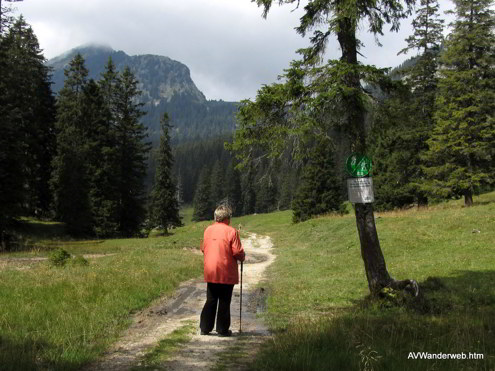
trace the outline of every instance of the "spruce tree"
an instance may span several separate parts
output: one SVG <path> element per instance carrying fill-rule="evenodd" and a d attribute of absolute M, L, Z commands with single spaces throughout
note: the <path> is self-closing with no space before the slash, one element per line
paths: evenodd
<path fill-rule="evenodd" d="M 308 162 L 303 170 L 301 184 L 296 194 L 292 204 L 293 216 L 292 220 L 295 223 L 304 221 L 314 216 L 334 211 L 339 211 L 344 200 L 341 182 L 335 172 L 333 153 L 327 149 L 332 146 L 328 139 L 322 138 L 318 138 Z"/>
<path fill-rule="evenodd" d="M 0 182 L 0 250 L 4 250 L 9 248 L 9 242 L 10 238 L 9 234 L 13 221 L 23 212 L 21 207 L 25 195 L 23 191 L 23 186 L 25 181 L 23 169 L 23 143 L 19 139 L 22 135 L 19 125 L 15 124 L 21 120 L 21 109 L 15 105 L 15 101 L 11 97 L 11 92 L 14 87 L 9 84 L 8 51 L 6 44 L 0 40 L 0 81 Z"/>
<path fill-rule="evenodd" d="M 142 104 L 137 102 L 140 92 L 137 87 L 138 81 L 127 66 L 118 77 L 115 92 L 115 129 L 117 152 L 117 162 L 119 166 L 117 173 L 117 187 L 119 208 L 118 215 L 119 233 L 124 236 L 130 237 L 138 234 L 145 217 L 144 182 L 146 174 L 146 160 L 150 147 L 150 143 L 145 141 L 147 137 L 146 129 L 139 119 L 145 114 L 142 110 Z"/>
<path fill-rule="evenodd" d="M 227 169 L 225 179 L 225 188 L 228 202 L 232 210 L 234 216 L 238 216 L 242 215 L 242 194 L 241 177 L 238 170 L 235 167 L 234 162 L 235 161 L 231 160 Z"/>
<path fill-rule="evenodd" d="M 495 36 L 494 32 L 495 20 L 492 0 L 454 0 L 456 19 L 453 24 L 453 30 L 446 40 L 445 49 L 441 57 L 441 66 L 435 117 L 436 123 L 431 137 L 428 141 L 429 148 L 424 158 L 429 164 L 424 167 L 429 179 L 425 188 L 437 197 L 464 196 L 466 206 L 472 205 L 472 194 L 483 185 L 492 184 L 495 159 L 495 69 Z"/>
<path fill-rule="evenodd" d="M 264 167 L 260 166 L 256 179 L 255 186 L 256 197 L 255 202 L 255 213 L 267 213 L 276 210 L 277 203 L 276 201 L 277 189 L 274 178 L 271 173 Z"/>
<path fill-rule="evenodd" d="M 177 189 L 172 177 L 173 156 L 170 144 L 170 136 L 169 131 L 172 127 L 169 123 L 169 118 L 166 112 L 161 121 L 161 129 L 162 133 L 160 139 L 160 144 L 157 159 L 157 166 L 155 176 L 155 180 L 151 194 L 151 221 L 153 226 L 160 226 L 166 234 L 169 227 L 176 227 L 182 225 L 179 213 L 179 205 L 177 195 Z"/>
<path fill-rule="evenodd" d="M 256 173 L 253 164 L 249 164 L 242 178 L 241 177 L 242 185 L 242 192 L 243 207 L 242 211 L 243 215 L 249 215 L 255 212 L 256 199 L 255 184 L 255 179 Z"/>
<path fill-rule="evenodd" d="M 86 87 L 88 71 L 84 64 L 84 58 L 78 53 L 71 61 L 68 67 L 64 72 L 66 79 L 57 99 L 57 119 L 56 123 L 57 135 L 57 152 L 53 162 L 52 185 L 54 193 L 56 217 L 66 223 L 68 233 L 75 235 L 83 235 L 92 233 L 93 223 L 90 202 L 90 182 L 87 165 L 88 147 L 86 136 L 88 129 L 86 119 L 83 113 L 83 108 L 85 97 L 84 91 Z"/>
<path fill-rule="evenodd" d="M 8 248 L 9 228 L 19 215 L 35 215 L 43 218 L 48 215 L 52 198 L 49 186 L 50 165 L 54 150 L 54 124 L 55 104 L 50 87 L 49 69 L 44 65 L 44 59 L 37 40 L 31 28 L 22 17 L 9 23 L 9 27 L 0 38 L 0 172 L 0 248 Z"/>
<path fill-rule="evenodd" d="M 55 118 L 55 101 L 51 90 L 50 71 L 44 64 L 45 60 L 39 47 L 38 41 L 32 29 L 21 16 L 12 25 L 1 41 L 6 51 L 5 65 L 6 71 L 2 76 L 3 82 L 9 86 L 6 96 L 11 105 L 9 111 L 18 110 L 18 122 L 10 121 L 10 125 L 16 125 L 20 131 L 17 141 L 21 142 L 24 149 L 23 161 L 17 164 L 24 173 L 24 211 L 27 215 L 48 216 L 52 200 L 49 184 L 51 169 L 51 163 L 55 148 L 54 122 Z M 4 116 L 7 121 L 8 116 Z"/>
<path fill-rule="evenodd" d="M 318 135 L 328 135 L 333 130 L 338 131 L 348 144 L 347 153 L 368 153 L 366 116 L 369 97 L 363 88 L 363 82 L 379 84 L 384 87 L 389 84 L 384 71 L 358 62 L 358 54 L 362 43 L 357 37 L 359 25 L 366 21 L 370 32 L 376 35 L 382 33 L 385 24 L 390 24 L 392 32 L 398 30 L 401 20 L 410 14 L 414 0 L 381 0 L 351 1 L 309 0 L 304 8 L 305 12 L 296 31 L 304 36 L 313 31 L 309 47 L 299 50 L 302 59 L 294 61 L 284 75 L 285 82 L 265 86 L 259 91 L 255 102 L 245 101 L 241 103 L 234 143 L 230 148 L 238 153 L 244 165 L 255 162 L 259 159 L 258 153 L 271 159 L 278 159 L 291 142 L 296 150 Z M 380 245 L 373 214 L 373 204 L 355 203 L 357 231 L 360 239 L 362 256 L 370 292 L 375 296 L 385 287 L 410 290 L 417 294 L 417 283 L 412 280 L 395 280 L 388 272 Z M 335 35 L 341 50 L 341 59 L 320 64 L 328 39 Z M 298 0 L 256 0 L 256 4 L 263 7 L 265 17 L 274 3 L 300 4 Z"/>
<path fill-rule="evenodd" d="M 420 6 L 416 11 L 416 16 L 412 23 L 414 33 L 406 39 L 407 45 L 399 54 L 415 50 L 419 52 L 412 66 L 401 71 L 406 86 L 411 94 L 405 94 L 399 90 L 393 93 L 379 108 L 375 125 L 384 137 L 379 142 L 380 147 L 375 149 L 374 158 L 376 162 L 375 171 L 378 206 L 387 208 L 394 207 L 401 207 L 409 204 L 416 203 L 420 206 L 426 205 L 428 201 L 426 194 L 423 189 L 423 183 L 425 175 L 421 168 L 423 164 L 421 157 L 427 149 L 426 142 L 430 135 L 433 127 L 433 119 L 438 79 L 437 75 L 439 50 L 443 40 L 443 21 L 438 16 L 439 6 L 437 0 L 421 0 Z"/>
<path fill-rule="evenodd" d="M 220 161 L 217 159 L 213 165 L 210 177 L 211 182 L 210 189 L 210 199 L 212 203 L 215 207 L 227 196 L 226 192 L 225 181 L 222 167 Z"/>
<path fill-rule="evenodd" d="M 411 92 L 407 87 L 402 86 L 389 94 L 387 98 L 379 104 L 374 113 L 374 124 L 370 136 L 370 153 L 373 160 L 373 180 L 375 195 L 375 205 L 378 210 L 390 210 L 411 205 L 419 201 L 417 189 L 418 185 L 413 182 L 418 174 L 416 160 L 425 143 L 418 141 L 416 128 L 421 125 L 416 121 L 414 105 L 410 104 L 413 99 Z"/>
<path fill-rule="evenodd" d="M 90 201 L 93 224 L 93 233 L 98 237 L 111 237 L 118 235 L 118 220 L 117 216 L 118 205 L 115 169 L 119 169 L 116 162 L 116 151 L 115 134 L 109 119 L 108 107 L 105 101 L 100 87 L 94 80 L 90 80 L 85 87 L 82 111 L 85 118 L 86 129 L 87 155 L 85 165 L 87 169 L 90 189 Z"/>
<path fill-rule="evenodd" d="M 193 205 L 194 209 L 192 221 L 211 220 L 213 217 L 214 207 L 213 203 L 210 198 L 211 192 L 210 187 L 211 189 L 210 168 L 204 167 L 201 171 L 195 193 Z"/>

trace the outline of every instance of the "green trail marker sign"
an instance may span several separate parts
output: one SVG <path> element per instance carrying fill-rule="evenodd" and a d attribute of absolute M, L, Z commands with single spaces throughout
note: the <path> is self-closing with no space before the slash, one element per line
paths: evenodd
<path fill-rule="evenodd" d="M 363 177 L 367 176 L 370 172 L 372 168 L 372 162 L 370 158 L 364 155 L 354 153 L 347 158 L 346 165 L 346 169 L 349 174 L 353 177 Z"/>

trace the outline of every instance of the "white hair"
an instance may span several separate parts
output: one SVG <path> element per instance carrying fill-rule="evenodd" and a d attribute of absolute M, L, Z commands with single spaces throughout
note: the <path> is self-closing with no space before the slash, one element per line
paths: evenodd
<path fill-rule="evenodd" d="M 227 219 L 230 219 L 232 215 L 232 211 L 230 207 L 223 205 L 221 205 L 217 207 L 214 213 L 214 218 L 216 222 L 221 222 Z"/>

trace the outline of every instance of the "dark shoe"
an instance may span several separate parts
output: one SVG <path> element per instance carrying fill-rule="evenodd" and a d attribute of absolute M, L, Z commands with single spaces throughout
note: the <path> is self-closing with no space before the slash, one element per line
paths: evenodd
<path fill-rule="evenodd" d="M 201 335 L 208 335 L 211 333 L 207 332 L 201 331 Z"/>
<path fill-rule="evenodd" d="M 221 337 L 230 337 L 232 335 L 232 331 L 230 330 L 229 330 L 225 332 L 220 332 L 217 334 Z"/>

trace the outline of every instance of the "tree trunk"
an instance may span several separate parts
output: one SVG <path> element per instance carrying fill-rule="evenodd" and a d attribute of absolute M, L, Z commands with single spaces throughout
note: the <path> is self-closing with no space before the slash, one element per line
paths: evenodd
<path fill-rule="evenodd" d="M 371 293 L 377 293 L 384 287 L 388 286 L 392 279 L 387 270 L 385 260 L 380 245 L 376 228 L 374 217 L 372 204 L 355 204 L 356 221 L 361 247 L 361 253 L 364 263 L 369 288 Z"/>
<path fill-rule="evenodd" d="M 411 291 L 414 295 L 418 295 L 418 284 L 412 280 L 396 281 L 388 273 L 379 241 L 375 223 L 372 204 L 355 204 L 356 221 L 361 247 L 361 252 L 371 295 L 378 295 L 384 287 Z M 356 93 L 348 95 L 343 103 L 347 107 L 346 130 L 353 141 L 351 150 L 366 154 L 366 129 L 365 125 L 366 109 L 361 102 L 361 85 L 359 73 L 355 70 L 348 73 L 344 79 L 344 84 L 352 89 Z M 342 17 L 339 21 L 338 39 L 342 52 L 341 60 L 351 65 L 358 65 L 357 54 L 358 43 L 356 37 L 356 24 L 349 18 Z"/>
<path fill-rule="evenodd" d="M 428 197 L 422 193 L 418 195 L 417 200 L 417 207 L 420 208 L 427 208 L 428 206 Z"/>
<path fill-rule="evenodd" d="M 465 206 L 469 207 L 473 205 L 473 193 L 471 189 L 467 190 L 464 193 Z"/>

